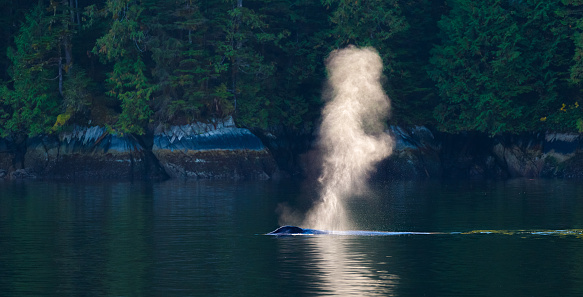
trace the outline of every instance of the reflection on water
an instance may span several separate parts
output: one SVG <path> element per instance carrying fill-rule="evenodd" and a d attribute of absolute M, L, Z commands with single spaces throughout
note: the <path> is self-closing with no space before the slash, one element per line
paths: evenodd
<path fill-rule="evenodd" d="M 342 235 L 279 237 L 261 235 L 277 228 L 277 204 L 301 197 L 299 184 L 263 182 L 224 182 L 106 183 L 52 183 L 46 182 L 0 183 L 0 296 L 308 296 L 327 295 L 386 296 L 583 296 L 583 241 L 580 237 L 583 221 L 583 186 L 579 182 L 514 180 L 505 182 L 398 182 L 374 185 L 370 192 L 351 200 L 349 209 L 358 230 L 425 231 L 443 233 L 426 235 L 366 236 Z M 545 234 L 549 230 L 571 230 L 553 234 Z M 539 230 L 541 234 L 526 231 Z"/>
<path fill-rule="evenodd" d="M 299 264 L 303 267 L 302 275 L 309 276 L 308 282 L 302 284 L 306 294 L 321 294 L 341 296 L 394 296 L 393 288 L 398 284 L 398 277 L 386 270 L 377 270 L 371 256 L 374 250 L 365 251 L 356 238 L 344 236 L 312 236 L 308 238 L 278 238 L 279 261 L 286 265 L 284 271 L 293 271 L 293 267 Z M 385 261 L 378 264 L 385 265 Z M 294 279 L 296 276 L 289 277 Z"/>
<path fill-rule="evenodd" d="M 74 185 L 22 184 L 3 185 L 0 191 L 0 247 L 2 251 L 0 255 L 0 289 L 6 296 L 49 295 L 60 293 L 66 295 L 90 287 L 95 294 L 128 295 L 142 295 L 146 286 L 144 276 L 150 262 L 150 256 L 146 239 L 148 232 L 148 219 L 143 212 L 151 207 L 151 194 L 147 188 L 135 188 L 126 184 L 109 184 L 105 186 L 78 187 Z"/>

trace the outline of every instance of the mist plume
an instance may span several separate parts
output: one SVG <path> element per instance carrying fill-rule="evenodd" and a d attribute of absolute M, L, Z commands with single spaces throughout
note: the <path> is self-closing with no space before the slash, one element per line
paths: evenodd
<path fill-rule="evenodd" d="M 330 230 L 345 230 L 351 227 L 350 220 L 346 213 L 344 204 L 346 200 L 366 187 L 366 180 L 376 163 L 390 155 L 393 145 L 393 141 L 388 134 L 383 132 L 385 122 L 389 114 L 390 104 L 388 96 L 384 93 L 380 80 L 382 76 L 382 60 L 375 49 L 350 46 L 346 48 L 333 51 L 326 61 L 328 76 L 328 84 L 325 95 L 326 104 L 322 113 L 322 122 L 319 132 L 318 147 L 322 156 L 322 172 L 318 180 L 320 186 L 319 199 L 306 215 L 302 225 L 311 228 Z"/>

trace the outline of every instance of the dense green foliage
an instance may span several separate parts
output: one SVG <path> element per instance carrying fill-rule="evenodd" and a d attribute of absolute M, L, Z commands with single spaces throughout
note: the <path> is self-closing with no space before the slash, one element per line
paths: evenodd
<path fill-rule="evenodd" d="M 326 75 L 323 63 L 330 51 L 350 44 L 375 47 L 383 59 L 385 68 L 385 87 L 393 102 L 393 124 L 429 124 L 448 132 L 479 131 L 491 134 L 546 130 L 583 131 L 583 110 L 581 98 L 583 73 L 583 0 L 440 0 L 320 0 L 103 0 L 99 1 L 77 0 L 28 1 L 0 0 L 0 6 L 7 13 L 0 17 L 0 64 L 6 71 L 0 74 L 0 136 L 34 135 L 58 131 L 74 124 L 106 126 L 120 133 L 144 134 L 159 125 L 179 124 L 232 115 L 238 125 L 253 128 L 281 128 L 299 133 L 309 132 L 318 120 L 322 87 Z"/>
<path fill-rule="evenodd" d="M 559 0 L 539 1 L 480 1 L 457 0 L 451 2 L 452 9 L 449 15 L 442 18 L 439 25 L 442 43 L 433 49 L 431 61 L 434 67 L 431 73 L 438 86 L 442 100 L 435 110 L 435 116 L 443 128 L 449 131 L 476 130 L 494 134 L 507 131 L 517 132 L 534 130 L 542 127 L 541 120 L 553 115 L 559 101 L 567 99 L 573 93 L 568 83 L 569 62 L 572 55 L 572 44 L 563 28 L 562 18 L 556 14 L 560 4 Z"/>

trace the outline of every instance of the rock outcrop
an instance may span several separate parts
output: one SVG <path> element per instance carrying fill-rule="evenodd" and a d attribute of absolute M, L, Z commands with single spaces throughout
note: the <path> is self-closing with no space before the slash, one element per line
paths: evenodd
<path fill-rule="evenodd" d="M 143 147 L 134 139 L 130 136 L 119 136 L 108 133 L 104 127 L 75 127 L 72 132 L 61 133 L 58 138 L 54 136 L 46 136 L 30 138 L 27 142 L 27 147 L 24 159 L 24 167 L 27 171 L 40 177 L 59 179 L 122 179 L 122 180 L 147 178 L 152 173 L 147 170 L 146 154 Z"/>
<path fill-rule="evenodd" d="M 504 135 L 492 137 L 482 133 L 465 133 L 461 134 L 433 133 L 425 127 L 415 127 L 411 128 L 391 127 L 389 133 L 393 135 L 396 145 L 392 155 L 379 166 L 380 173 L 386 178 L 425 178 L 430 177 L 467 179 L 472 178 L 500 179 L 520 177 L 534 178 L 541 177 L 583 178 L 583 137 L 577 133 L 543 133 L 516 135 Z"/>
<path fill-rule="evenodd" d="M 166 128 L 160 128 L 155 132 L 152 152 L 156 157 L 165 171 L 170 177 L 177 178 L 234 179 L 268 179 L 278 170 L 273 158 L 267 148 L 262 144 L 261 140 L 247 129 L 236 127 L 230 118 L 223 121 L 216 121 L 209 123 L 198 123 L 181 126 L 174 126 Z"/>
<path fill-rule="evenodd" d="M 116 180 L 177 178 L 192 179 L 265 179 L 290 176 L 279 170 L 280 166 L 295 176 L 301 170 L 310 170 L 317 161 L 317 156 L 311 156 L 309 152 L 310 137 L 286 139 L 283 135 L 274 136 L 265 132 L 261 133 L 256 131 L 263 141 L 249 130 L 235 127 L 232 119 L 178 126 L 160 127 L 150 136 L 114 135 L 102 127 L 75 127 L 72 131 L 50 136 L 16 139 L 0 139 L 0 179 L 22 179 L 41 178 L 64 179 L 112 179 Z M 499 179 L 518 177 L 538 177 L 583 178 L 583 136 L 577 133 L 546 133 L 515 135 L 504 135 L 493 137 L 479 133 L 450 134 L 430 131 L 427 127 L 419 126 L 406 128 L 393 126 L 385 132 L 392 135 L 395 141 L 393 153 L 390 157 L 378 164 L 374 179 L 478 178 Z M 319 176 L 313 172 L 307 172 L 309 178 Z M 282 156 L 273 156 L 272 151 Z"/>
<path fill-rule="evenodd" d="M 387 178 L 410 179 L 438 177 L 441 175 L 441 164 L 439 154 L 441 149 L 441 145 L 430 130 L 422 126 L 417 126 L 409 128 L 405 128 L 396 126 L 391 126 L 387 132 L 391 135 L 395 143 L 391 156 L 379 164 L 379 171 L 377 177 Z"/>
<path fill-rule="evenodd" d="M 256 136 L 252 134 L 249 130 L 235 127 L 231 118 L 226 120 L 171 127 L 160 129 L 150 138 L 146 136 L 118 135 L 110 133 L 103 127 L 76 127 L 71 131 L 53 135 L 35 137 L 23 140 L 21 146 L 8 139 L 0 139 L 0 178 L 19 179 L 41 178 L 60 179 L 101 179 L 118 180 L 180 178 L 201 179 L 270 179 L 277 170 L 277 166 L 269 151 Z"/>
<path fill-rule="evenodd" d="M 583 151 L 581 150 L 582 140 L 581 134 L 575 133 L 539 133 L 541 134 L 500 137 L 494 146 L 493 151 L 496 156 L 504 162 L 511 177 L 549 177 L 572 178 L 583 178 Z"/>

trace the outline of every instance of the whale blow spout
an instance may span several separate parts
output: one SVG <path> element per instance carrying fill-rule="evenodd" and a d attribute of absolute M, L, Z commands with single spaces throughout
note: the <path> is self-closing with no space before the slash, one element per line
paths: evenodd
<path fill-rule="evenodd" d="M 313 228 L 336 231 L 350 229 L 352 224 L 345 206 L 347 200 L 354 195 L 361 193 L 366 189 L 367 178 L 374 170 L 376 164 L 391 154 L 394 143 L 390 135 L 384 132 L 386 121 L 389 115 L 390 107 L 389 97 L 385 94 L 381 81 L 383 73 L 383 62 L 377 51 L 371 47 L 360 48 L 350 46 L 343 49 L 333 51 L 325 62 L 328 73 L 328 86 L 323 97 L 327 102 L 322 112 L 322 122 L 319 129 L 318 148 L 322 155 L 321 174 L 318 180 L 320 187 L 319 199 L 306 215 L 303 225 Z"/>

